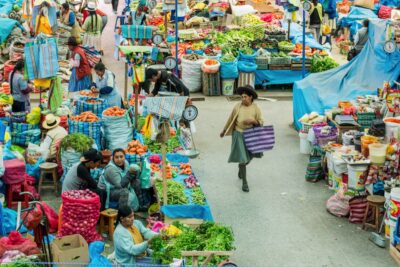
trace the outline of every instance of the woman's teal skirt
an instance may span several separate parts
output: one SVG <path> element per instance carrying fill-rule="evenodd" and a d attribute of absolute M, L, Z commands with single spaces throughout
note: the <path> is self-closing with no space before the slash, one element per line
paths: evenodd
<path fill-rule="evenodd" d="M 254 157 L 260 158 L 264 155 L 262 153 L 252 154 L 247 150 L 244 140 L 243 133 L 237 131 L 233 131 L 232 137 L 231 152 L 228 161 L 230 163 L 234 163 L 245 164 L 249 163 L 252 159 Z"/>

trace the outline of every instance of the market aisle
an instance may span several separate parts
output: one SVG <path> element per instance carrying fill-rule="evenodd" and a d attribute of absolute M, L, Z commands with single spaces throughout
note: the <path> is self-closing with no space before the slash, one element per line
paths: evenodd
<path fill-rule="evenodd" d="M 348 223 L 347 219 L 336 218 L 326 212 L 325 202 L 332 194 L 323 181 L 313 184 L 305 182 L 304 175 L 308 157 L 300 154 L 297 133 L 288 126 L 292 120 L 292 102 L 288 101 L 272 103 L 264 101 L 258 102 L 263 111 L 267 123 L 275 125 L 277 140 L 276 148 L 259 160 L 255 160 L 248 166 L 249 194 L 241 192 L 241 182 L 237 177 L 238 166 L 227 162 L 231 138 L 222 139 L 218 136 L 234 104 L 221 97 L 219 98 L 207 98 L 205 102 L 197 102 L 200 112 L 196 125 L 195 141 L 201 152 L 200 158 L 193 161 L 194 168 L 206 193 L 215 220 L 232 226 L 235 234 L 237 250 L 233 259 L 242 266 L 386 266 L 395 266 L 387 250 L 379 248 L 368 240 L 369 233 L 361 230 L 359 226 Z"/>
<path fill-rule="evenodd" d="M 240 181 L 237 177 L 237 166 L 227 162 L 230 145 L 230 138 L 220 139 L 219 134 L 235 102 L 230 102 L 221 96 L 217 98 L 206 98 L 206 102 L 195 102 L 201 111 L 196 123 L 197 132 L 194 137 L 201 154 L 199 159 L 193 160 L 194 169 L 207 195 L 215 220 L 233 227 L 236 239 L 236 250 L 234 260 L 241 266 L 328 266 L 355 266 L 375 267 L 396 266 L 392 260 L 388 251 L 377 247 L 368 240 L 369 234 L 356 225 L 349 224 L 347 220 L 337 218 L 327 213 L 325 207 L 326 200 L 332 195 L 323 182 L 312 184 L 305 182 L 304 175 L 308 157 L 299 154 L 297 133 L 288 127 L 292 120 L 292 101 L 271 103 L 263 101 L 258 102 L 263 111 L 267 123 L 271 123 L 275 126 L 277 138 L 276 148 L 267 154 L 260 160 L 255 160 L 250 164 L 248 175 L 251 193 L 246 194 L 241 191 Z M 115 15 L 111 11 L 111 5 L 100 4 L 100 8 L 109 14 L 108 24 L 103 35 L 104 61 L 107 67 L 115 73 L 119 89 L 123 93 L 124 71 L 124 64 L 113 59 Z"/>

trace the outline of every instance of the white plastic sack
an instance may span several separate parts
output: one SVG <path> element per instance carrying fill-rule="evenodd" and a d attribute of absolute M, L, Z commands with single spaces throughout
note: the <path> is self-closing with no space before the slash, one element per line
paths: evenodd
<path fill-rule="evenodd" d="M 64 172 L 65 174 L 69 168 L 70 168 L 75 164 L 79 162 L 82 154 L 78 152 L 71 148 L 69 148 L 67 149 L 62 151 L 61 156 L 61 162 Z"/>
<path fill-rule="evenodd" d="M 126 112 L 126 115 L 122 117 L 108 116 L 102 115 L 103 122 L 104 136 L 105 137 L 106 147 L 112 151 L 117 148 L 126 148 L 129 142 L 133 140 L 133 130 L 134 125 L 129 117 L 129 116 Z"/>
<path fill-rule="evenodd" d="M 187 88 L 188 88 L 191 93 L 198 92 L 201 90 L 202 80 L 201 67 L 204 60 L 205 59 L 201 59 L 196 61 L 187 60 L 182 57 L 181 61 L 182 71 L 182 81 Z"/>

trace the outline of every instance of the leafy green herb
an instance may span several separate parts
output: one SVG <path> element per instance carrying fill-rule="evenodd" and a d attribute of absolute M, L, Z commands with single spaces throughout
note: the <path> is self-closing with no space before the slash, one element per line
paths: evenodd
<path fill-rule="evenodd" d="M 184 205 L 189 203 L 188 199 L 184 191 L 186 187 L 182 184 L 178 182 L 170 180 L 168 180 L 167 183 L 167 199 L 168 205 Z M 163 188 L 162 181 L 157 181 L 155 184 L 158 196 L 158 197 L 162 203 L 163 201 Z"/>
<path fill-rule="evenodd" d="M 335 60 L 328 56 L 322 56 L 324 57 L 319 56 L 315 55 L 317 56 L 313 56 L 311 62 L 311 66 L 310 70 L 312 73 L 316 73 L 325 71 L 338 67 L 339 65 Z"/>
<path fill-rule="evenodd" d="M 196 187 L 192 189 L 192 202 L 195 204 L 201 205 L 205 205 L 206 204 L 205 199 L 206 201 L 206 198 L 203 192 L 200 187 Z"/>
<path fill-rule="evenodd" d="M 62 141 L 60 145 L 61 150 L 65 150 L 69 148 L 73 148 L 76 152 L 80 152 L 82 153 L 88 150 L 92 147 L 94 142 L 93 139 L 92 139 L 85 135 L 80 133 L 74 133 L 66 136 Z"/>

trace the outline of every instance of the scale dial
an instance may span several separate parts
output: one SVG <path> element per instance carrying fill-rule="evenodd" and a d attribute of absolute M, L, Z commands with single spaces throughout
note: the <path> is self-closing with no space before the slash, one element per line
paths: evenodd
<path fill-rule="evenodd" d="M 175 58 L 171 56 L 170 56 L 166 58 L 165 59 L 164 63 L 165 67 L 169 70 L 172 70 L 176 68 L 177 64 L 177 62 Z"/>
<path fill-rule="evenodd" d="M 183 118 L 188 121 L 193 121 L 197 118 L 198 114 L 198 108 L 193 105 L 188 105 L 185 109 L 183 113 Z"/>

